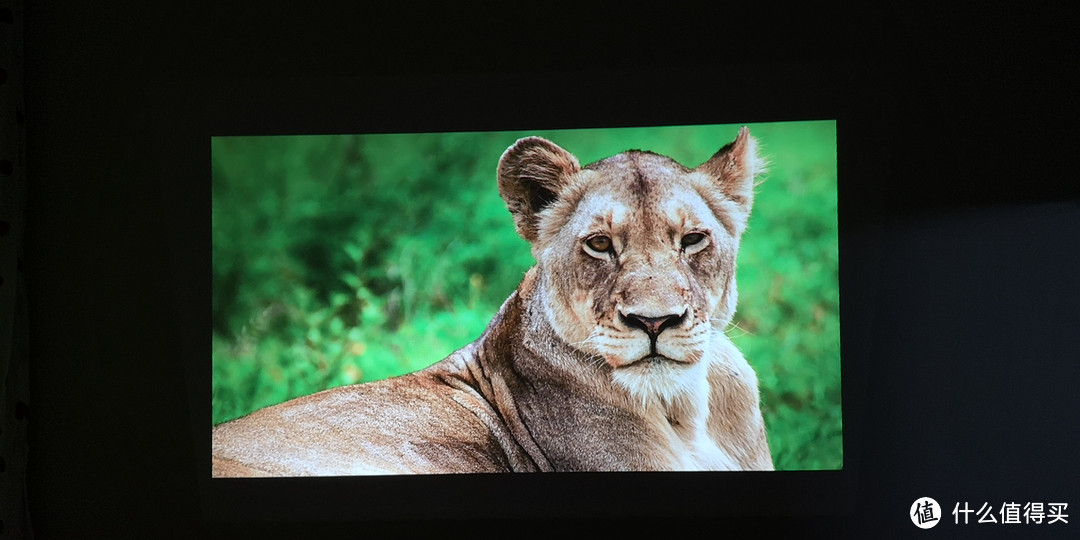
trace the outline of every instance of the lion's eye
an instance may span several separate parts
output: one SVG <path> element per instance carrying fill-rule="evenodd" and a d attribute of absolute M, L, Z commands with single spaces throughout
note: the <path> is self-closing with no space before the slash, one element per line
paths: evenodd
<path fill-rule="evenodd" d="M 682 238 L 681 243 L 682 247 L 685 248 L 693 246 L 700 243 L 705 239 L 705 235 L 702 233 L 691 233 L 686 235 Z"/>
<path fill-rule="evenodd" d="M 612 246 L 612 242 L 610 238 L 602 235 L 594 236 L 586 240 L 588 247 L 598 252 L 606 252 L 610 250 Z"/>

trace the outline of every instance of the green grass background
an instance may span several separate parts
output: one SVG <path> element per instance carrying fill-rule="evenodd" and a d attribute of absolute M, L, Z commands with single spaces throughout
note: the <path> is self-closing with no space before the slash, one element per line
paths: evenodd
<path fill-rule="evenodd" d="M 693 168 L 735 137 L 739 125 L 555 131 L 213 138 L 212 143 L 213 315 L 212 361 L 213 420 L 216 424 L 289 399 L 336 386 L 386 378 L 426 367 L 476 338 L 533 262 L 528 244 L 516 235 L 511 217 L 498 194 L 494 172 L 502 152 L 520 136 L 543 135 L 575 154 L 583 165 L 631 148 L 659 152 Z M 771 167 L 761 182 L 738 259 L 739 307 L 729 334 L 759 374 L 764 415 L 776 467 L 787 470 L 842 468 L 842 437 L 836 201 L 836 134 L 834 121 L 750 124 Z"/>

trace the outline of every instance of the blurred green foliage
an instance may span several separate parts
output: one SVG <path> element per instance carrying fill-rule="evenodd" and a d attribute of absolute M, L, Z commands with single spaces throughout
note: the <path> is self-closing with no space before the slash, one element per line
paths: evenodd
<path fill-rule="evenodd" d="M 473 133 L 213 138 L 212 142 L 213 316 L 213 422 L 217 424 L 292 398 L 341 385 L 376 380 L 421 369 L 477 338 L 533 262 L 528 244 L 518 237 L 496 187 L 495 172 L 500 154 L 519 137 L 536 134 L 557 142 L 586 164 L 631 148 L 663 153 L 690 167 L 698 165 L 735 137 L 738 126 L 681 126 L 677 127 Z M 835 121 L 750 124 L 771 167 L 757 191 L 754 209 L 740 250 L 738 270 L 739 306 L 730 335 L 760 376 L 764 417 L 777 469 L 835 469 L 842 468 Z"/>

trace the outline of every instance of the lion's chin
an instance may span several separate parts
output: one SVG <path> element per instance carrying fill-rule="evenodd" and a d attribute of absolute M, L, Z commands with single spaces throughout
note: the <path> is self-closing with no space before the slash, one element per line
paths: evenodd
<path fill-rule="evenodd" d="M 678 396 L 694 390 L 702 377 L 701 364 L 675 360 L 665 356 L 652 355 L 617 367 L 612 372 L 614 382 L 626 389 L 635 398 L 644 403 L 657 398 L 664 402 L 670 403 Z"/>

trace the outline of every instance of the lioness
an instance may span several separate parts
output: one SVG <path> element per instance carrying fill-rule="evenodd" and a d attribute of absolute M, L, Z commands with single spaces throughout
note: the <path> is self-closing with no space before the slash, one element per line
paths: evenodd
<path fill-rule="evenodd" d="M 735 140 L 694 170 L 651 152 L 627 151 L 583 168 L 573 154 L 538 136 L 520 139 L 504 152 L 498 167 L 498 187 L 521 237 L 530 242 L 536 262 L 479 339 L 425 370 L 388 380 L 336 388 L 267 408 L 213 428 L 213 476 L 276 476 L 535 471 L 765 470 L 773 467 L 760 409 L 756 374 L 724 333 L 736 307 L 735 260 L 752 203 L 754 178 L 762 168 L 755 141 L 744 126 Z"/>

